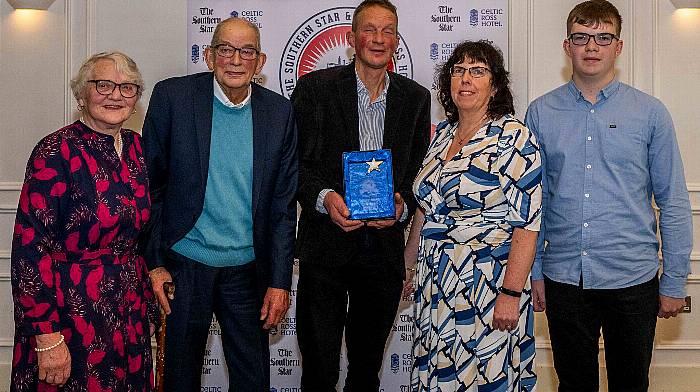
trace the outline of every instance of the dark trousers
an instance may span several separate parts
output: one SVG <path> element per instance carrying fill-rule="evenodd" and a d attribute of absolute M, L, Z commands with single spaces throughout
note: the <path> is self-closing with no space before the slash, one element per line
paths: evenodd
<path fill-rule="evenodd" d="M 224 267 L 211 267 L 180 256 L 178 264 L 171 272 L 176 287 L 174 300 L 170 302 L 171 312 L 167 319 L 164 378 L 164 390 L 170 392 L 196 392 L 200 390 L 203 362 L 212 316 L 216 315 L 221 331 L 221 340 L 229 376 L 229 391 L 269 391 L 269 354 L 268 335 L 259 320 L 260 308 L 256 293 L 256 272 L 254 262 L 242 266 Z"/>
<path fill-rule="evenodd" d="M 402 290 L 402 277 L 386 260 L 379 260 L 368 255 L 340 267 L 329 267 L 301 262 L 297 296 L 297 333 L 302 362 L 301 389 L 306 392 L 317 392 L 334 391 L 339 378 L 339 364 L 342 339 L 344 329 L 347 354 L 348 368 L 344 391 L 377 391 L 379 386 L 379 372 L 381 368 L 385 345 L 395 318 Z"/>
<path fill-rule="evenodd" d="M 656 277 L 645 283 L 621 289 L 583 289 L 581 284 L 577 286 L 556 282 L 545 277 L 545 290 L 547 302 L 546 312 L 553 352 L 554 364 L 559 380 L 559 392 L 578 391 L 597 392 L 599 388 L 599 368 L 598 359 L 600 330 L 603 334 L 608 384 L 608 391 L 623 392 L 648 391 L 648 374 L 652 353 L 659 302 L 659 283 Z"/>

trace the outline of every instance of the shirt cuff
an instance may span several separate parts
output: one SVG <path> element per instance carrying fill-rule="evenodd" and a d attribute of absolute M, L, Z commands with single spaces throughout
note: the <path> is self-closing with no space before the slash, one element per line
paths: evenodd
<path fill-rule="evenodd" d="M 660 294 L 666 296 L 674 298 L 684 298 L 686 295 L 686 283 L 690 268 L 690 261 L 689 254 L 675 254 L 672 252 L 662 250 L 663 258 L 663 271 L 661 276 L 659 290 Z"/>
<path fill-rule="evenodd" d="M 399 219 L 399 222 L 405 222 L 408 217 L 408 208 L 405 202 L 403 202 L 403 210 L 402 214 Z"/>
<path fill-rule="evenodd" d="M 662 273 L 660 281 L 659 294 L 662 295 L 673 298 L 685 298 L 686 294 L 686 286 L 687 278 L 672 277 Z"/>
<path fill-rule="evenodd" d="M 534 280 L 542 280 L 544 279 L 542 269 L 542 265 L 541 258 L 536 256 L 532 266 L 531 275 L 531 279 Z"/>
<path fill-rule="evenodd" d="M 330 192 L 334 192 L 334 190 L 332 189 L 323 189 L 319 194 L 317 198 L 316 205 L 316 210 L 321 213 L 324 214 L 328 214 L 328 212 L 325 207 L 323 201 L 324 203 L 325 196 Z"/>

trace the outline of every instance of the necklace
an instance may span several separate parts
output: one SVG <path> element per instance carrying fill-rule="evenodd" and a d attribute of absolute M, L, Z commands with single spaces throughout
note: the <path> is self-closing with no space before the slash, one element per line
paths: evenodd
<path fill-rule="evenodd" d="M 115 141 L 114 143 L 114 147 L 119 158 L 120 157 L 121 159 L 122 151 L 122 143 L 121 128 L 114 137 Z M 83 124 L 87 125 L 82 115 L 79 119 Z"/>
<path fill-rule="evenodd" d="M 461 145 L 465 144 L 464 143 L 467 139 L 467 138 L 466 135 L 464 139 L 459 136 L 459 132 L 457 132 L 458 143 Z"/>
<path fill-rule="evenodd" d="M 462 145 L 472 137 L 475 133 L 479 129 L 483 126 L 484 122 L 483 123 L 484 118 L 483 118 L 478 121 L 476 126 L 469 130 L 463 138 L 461 137 L 460 136 L 459 127 L 455 132 L 457 139 L 460 146 Z"/>
<path fill-rule="evenodd" d="M 117 135 L 115 137 L 115 149 L 118 156 L 121 157 L 122 151 L 122 140 L 121 131 L 118 131 Z"/>

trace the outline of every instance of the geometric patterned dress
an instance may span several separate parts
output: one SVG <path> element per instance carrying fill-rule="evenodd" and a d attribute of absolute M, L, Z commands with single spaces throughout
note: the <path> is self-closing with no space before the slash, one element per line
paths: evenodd
<path fill-rule="evenodd" d="M 113 136 L 96 132 L 79 121 L 42 138 L 30 156 L 20 197 L 13 237 L 12 262 L 12 277 L 15 323 L 15 342 L 13 352 L 11 391 L 22 392 L 36 391 L 143 392 L 152 391 L 153 376 L 150 331 L 158 312 L 144 261 L 137 250 L 138 237 L 150 216 L 150 202 L 146 168 L 139 134 L 125 129 L 121 130 L 123 145 L 121 158 L 115 153 Z M 62 388 L 39 381 L 35 335 L 61 331 L 71 356 L 71 375 Z"/>
<path fill-rule="evenodd" d="M 502 332 L 492 328 L 493 310 L 507 267 L 513 228 L 518 227 L 533 231 L 539 231 L 541 194 L 541 161 L 537 142 L 528 129 L 514 117 L 508 115 L 484 125 L 448 163 L 444 160 L 458 124 L 440 123 L 413 187 L 416 198 L 425 212 L 425 221 L 421 232 L 416 277 L 416 303 L 413 348 L 414 363 L 411 376 L 411 391 L 534 391 L 536 377 L 533 370 L 535 351 L 530 282 L 528 277 L 520 303 L 520 317 L 517 329 Z"/>

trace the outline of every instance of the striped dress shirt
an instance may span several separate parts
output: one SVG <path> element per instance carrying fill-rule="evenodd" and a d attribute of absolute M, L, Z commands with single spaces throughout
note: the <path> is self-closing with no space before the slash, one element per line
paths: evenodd
<path fill-rule="evenodd" d="M 381 149 L 383 144 L 384 124 L 386 108 L 386 100 L 390 79 L 388 73 L 385 71 L 385 82 L 383 90 L 374 102 L 371 101 L 370 93 L 356 72 L 356 76 L 358 100 L 358 115 L 360 146 L 360 150 L 366 151 L 369 150 Z M 316 209 L 320 212 L 326 214 L 327 212 L 323 202 L 327 193 L 333 191 L 332 189 L 325 189 L 320 192 L 316 202 Z M 407 218 L 408 212 L 404 202 L 404 211 L 398 221 L 403 221 Z"/>

